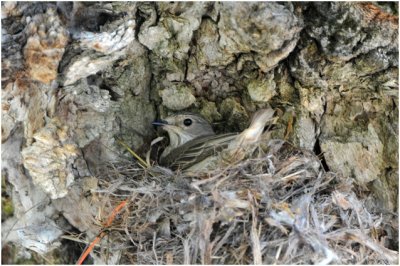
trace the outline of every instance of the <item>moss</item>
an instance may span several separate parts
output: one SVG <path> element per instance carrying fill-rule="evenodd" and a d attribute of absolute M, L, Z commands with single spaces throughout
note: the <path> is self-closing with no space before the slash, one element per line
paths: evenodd
<path fill-rule="evenodd" d="M 192 88 L 184 84 L 176 84 L 175 86 L 167 88 L 159 92 L 161 97 L 162 97 L 163 105 L 170 109 L 175 110 L 182 110 L 192 105 L 196 100 L 192 93 Z"/>
<path fill-rule="evenodd" d="M 215 103 L 213 102 L 208 101 L 204 99 L 202 99 L 201 102 L 201 107 L 200 114 L 211 123 L 214 121 L 218 121 L 222 119 L 222 117 L 220 113 L 219 113 Z"/>
<path fill-rule="evenodd" d="M 258 80 L 253 80 L 248 84 L 247 89 L 252 100 L 258 102 L 268 102 L 272 97 L 276 95 L 276 90 L 275 92 L 276 85 L 274 81 L 273 80 L 273 75 L 272 77 L 268 79 Z"/>
<path fill-rule="evenodd" d="M 2 221 L 3 221 L 9 217 L 13 216 L 14 211 L 14 207 L 11 199 L 8 194 L 7 189 L 8 184 L 5 176 L 2 177 L 1 188 L 2 196 L 1 201 L 1 205 L 2 211 L 1 209 L 2 217 Z"/>
<path fill-rule="evenodd" d="M 237 101 L 233 98 L 226 98 L 221 104 L 220 108 L 220 112 L 223 116 L 227 124 L 228 128 L 228 132 L 242 131 L 248 127 L 250 121 L 248 120 L 250 119 L 244 107 Z"/>
<path fill-rule="evenodd" d="M 12 216 L 14 212 L 14 208 L 12 202 L 10 198 L 3 198 L 2 196 L 2 217 L 7 217 Z"/>

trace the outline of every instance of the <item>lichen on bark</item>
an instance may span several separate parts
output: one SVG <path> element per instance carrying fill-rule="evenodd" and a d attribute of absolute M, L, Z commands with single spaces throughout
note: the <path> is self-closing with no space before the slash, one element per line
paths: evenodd
<path fill-rule="evenodd" d="M 220 2 L 92 2 L 88 3 L 68 2 L 3 2 L 2 7 L 2 142 L 7 154 L 2 156 L 2 172 L 12 186 L 14 216 L 7 226 L 20 219 L 17 225 L 23 227 L 30 218 L 34 234 L 25 233 L 20 239 L 14 234 L 10 239 L 29 248 L 32 241 L 40 246 L 37 252 L 45 253 L 59 244 L 40 243 L 41 221 L 52 218 L 58 212 L 76 228 L 88 230 L 88 224 L 77 221 L 73 206 L 86 191 L 80 184 L 95 177 L 106 163 L 121 161 L 128 152 L 116 142 L 120 139 L 144 156 L 156 132 L 151 125 L 152 120 L 180 111 L 190 111 L 201 114 L 212 124 L 218 133 L 241 131 L 247 127 L 251 116 L 257 109 L 270 106 L 276 109 L 280 117 L 274 137 L 288 140 L 297 146 L 319 153 L 324 165 L 330 170 L 352 177 L 361 189 L 370 190 L 375 197 L 377 206 L 389 212 L 398 212 L 398 8 L 397 3 L 293 2 Z M 42 198 L 52 198 L 44 213 L 34 209 L 27 218 L 22 216 Z M 90 200 L 82 197 L 81 206 L 89 207 Z M 55 230 L 53 235 L 56 240 L 61 233 Z M 85 218 L 96 212 L 90 210 Z"/>

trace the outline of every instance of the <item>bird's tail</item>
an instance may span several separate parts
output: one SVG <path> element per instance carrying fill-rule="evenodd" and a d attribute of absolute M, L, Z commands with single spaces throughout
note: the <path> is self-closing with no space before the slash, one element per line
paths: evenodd
<path fill-rule="evenodd" d="M 253 116 L 252 121 L 249 127 L 250 130 L 252 128 L 257 130 L 261 128 L 261 134 L 262 132 L 262 131 L 266 125 L 273 117 L 275 112 L 276 111 L 271 108 L 267 108 L 269 109 L 262 109 L 257 111 Z"/>
<path fill-rule="evenodd" d="M 269 108 L 267 109 L 262 109 L 257 111 L 254 115 L 252 119 L 252 121 L 249 127 L 240 134 L 238 136 L 236 140 L 231 143 L 230 148 L 245 146 L 251 145 L 259 141 L 260 138 L 266 125 L 273 117 L 275 112 L 273 109 Z"/>
<path fill-rule="evenodd" d="M 252 121 L 249 127 L 241 133 L 229 144 L 228 149 L 224 152 L 223 157 L 224 160 L 234 162 L 242 159 L 249 153 L 254 152 L 255 145 L 260 139 L 263 132 L 264 128 L 269 121 L 273 118 L 275 111 L 270 108 L 266 109 L 262 109 L 256 112 L 253 117 Z"/>

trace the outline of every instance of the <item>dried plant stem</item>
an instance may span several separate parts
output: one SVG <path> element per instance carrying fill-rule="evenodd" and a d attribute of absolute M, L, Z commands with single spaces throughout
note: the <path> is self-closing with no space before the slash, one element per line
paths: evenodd
<path fill-rule="evenodd" d="M 149 168 L 149 165 L 138 155 L 131 149 L 130 148 L 127 144 L 120 140 L 117 140 L 118 142 L 119 143 L 127 149 L 139 162 L 139 165 L 145 169 L 145 168 Z"/>
<path fill-rule="evenodd" d="M 96 237 L 84 251 L 78 260 L 76 264 L 78 265 L 82 265 L 82 264 L 87 257 L 93 249 L 98 242 L 106 235 L 106 231 L 104 230 L 102 230 L 100 234 Z M 128 201 L 124 200 L 116 207 L 115 207 L 104 226 L 105 228 L 110 227 L 115 218 L 115 217 L 120 211 L 127 203 L 127 202 Z"/>

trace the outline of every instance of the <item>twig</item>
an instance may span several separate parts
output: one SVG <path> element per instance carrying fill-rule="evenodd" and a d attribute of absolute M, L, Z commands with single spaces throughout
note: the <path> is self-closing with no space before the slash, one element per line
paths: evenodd
<path fill-rule="evenodd" d="M 153 237 L 153 242 L 152 249 L 155 256 L 157 266 L 159 264 L 158 259 L 158 258 L 155 246 L 156 238 L 156 232 L 154 232 Z"/>
<path fill-rule="evenodd" d="M 87 257 L 93 249 L 96 244 L 106 235 L 106 230 L 103 229 L 100 233 L 90 244 L 84 251 L 80 257 L 76 264 L 78 265 L 82 265 L 82 264 Z M 105 228 L 110 227 L 115 218 L 115 217 L 120 211 L 127 203 L 126 199 L 125 201 L 124 199 L 116 208 L 115 207 L 104 226 Z"/>
<path fill-rule="evenodd" d="M 257 205 L 253 196 L 249 191 L 248 193 L 248 198 L 251 203 L 252 217 L 252 224 L 250 232 L 250 237 L 252 246 L 253 256 L 253 260 L 255 265 L 262 265 L 261 244 L 260 246 L 259 232 L 257 229 L 257 217 L 258 215 L 254 205 Z"/>
<path fill-rule="evenodd" d="M 145 168 L 149 168 L 149 165 L 139 156 L 131 149 L 130 148 L 128 145 L 121 140 L 117 140 L 119 144 L 120 144 L 126 148 L 139 162 L 139 164 L 142 168 L 147 169 Z"/>

